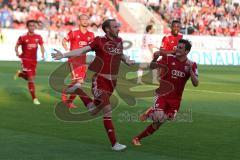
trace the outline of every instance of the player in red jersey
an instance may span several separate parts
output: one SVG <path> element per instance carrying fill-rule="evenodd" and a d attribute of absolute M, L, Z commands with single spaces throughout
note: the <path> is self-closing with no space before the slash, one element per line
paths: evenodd
<path fill-rule="evenodd" d="M 190 77 L 192 83 L 195 88 L 199 84 L 197 67 L 196 63 L 191 61 L 187 58 L 187 54 L 191 51 L 191 44 L 188 40 L 180 39 L 176 51 L 176 55 L 165 55 L 161 60 L 157 61 L 160 55 L 156 53 L 150 65 L 151 69 L 159 68 L 163 68 L 162 71 L 166 71 L 161 73 L 162 78 L 160 83 L 160 87 L 156 90 L 156 94 L 155 101 L 153 107 L 149 108 L 145 113 L 140 116 L 140 120 L 144 121 L 149 118 L 153 120 L 153 123 L 148 126 L 142 133 L 133 138 L 132 143 L 135 145 L 141 145 L 140 140 L 143 138 L 148 136 L 152 134 L 167 120 L 173 120 L 175 117 L 179 109 L 185 85 Z"/>
<path fill-rule="evenodd" d="M 88 15 L 84 14 L 83 14 L 79 16 L 79 29 L 70 31 L 67 35 L 62 41 L 62 45 L 66 51 L 77 49 L 84 47 L 88 45 L 93 41 L 94 37 L 94 33 L 87 30 L 87 28 L 89 25 L 89 19 Z M 80 84 L 84 83 L 84 79 L 86 76 L 86 72 L 87 68 L 86 63 L 86 54 L 84 54 L 77 57 L 72 57 L 68 58 L 69 68 L 70 66 L 72 84 L 71 85 L 78 83 Z M 69 98 L 67 97 L 66 92 L 65 94 L 63 90 L 62 97 L 62 101 L 70 108 L 74 107 L 73 103 L 72 103 L 76 96 L 76 94 L 71 94 Z M 70 49 L 67 44 L 67 43 L 70 43 Z"/>
<path fill-rule="evenodd" d="M 42 37 L 34 32 L 36 27 L 36 21 L 32 20 L 28 20 L 26 24 L 27 26 L 28 32 L 25 34 L 19 37 L 15 47 L 16 56 L 17 56 L 21 59 L 22 67 L 22 71 L 18 70 L 14 77 L 16 79 L 19 77 L 23 78 L 24 80 L 28 81 L 28 87 L 33 100 L 33 104 L 39 105 L 40 103 L 35 94 L 35 86 L 34 81 L 36 73 L 37 59 L 37 53 L 38 45 L 40 45 L 40 49 L 42 54 L 42 58 L 44 61 L 44 55 L 45 49 L 44 49 Z M 20 54 L 18 49 L 20 45 L 23 52 Z"/>
<path fill-rule="evenodd" d="M 174 20 L 173 22 L 172 20 L 171 29 L 171 33 L 168 34 L 164 36 L 162 40 L 162 44 L 160 48 L 160 51 L 161 55 L 170 54 L 175 54 L 176 48 L 179 40 L 183 38 L 183 36 L 180 32 L 181 25 L 180 21 L 176 20 Z"/>
<path fill-rule="evenodd" d="M 104 115 L 103 120 L 104 125 L 112 145 L 112 149 L 116 151 L 124 150 L 126 146 L 118 143 L 116 139 L 115 132 L 112 122 L 112 108 L 110 104 L 110 97 L 113 92 L 117 82 L 117 77 L 121 61 L 125 62 L 126 64 L 130 65 L 135 62 L 128 59 L 130 58 L 123 55 L 123 44 L 122 40 L 118 35 L 120 26 L 118 22 L 114 19 L 108 19 L 103 22 L 102 28 L 106 35 L 102 37 L 96 37 L 93 42 L 89 45 L 79 49 L 68 52 L 64 54 L 57 50 L 56 49 L 57 53 L 53 53 L 52 57 L 57 60 L 64 58 L 82 55 L 90 51 L 95 51 L 96 56 L 93 62 L 90 64 L 89 69 L 95 71 L 92 81 L 92 92 L 94 96 L 94 101 L 87 95 L 82 91 L 79 85 L 75 85 L 66 90 L 69 92 L 73 92 L 79 94 L 81 98 L 85 105 L 92 114 L 94 114 L 100 110 L 102 110 Z"/>

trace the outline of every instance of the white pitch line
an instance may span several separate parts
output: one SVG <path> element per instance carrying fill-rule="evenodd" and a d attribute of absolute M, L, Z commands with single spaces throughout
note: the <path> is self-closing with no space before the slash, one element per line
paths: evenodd
<path fill-rule="evenodd" d="M 222 92 L 218 91 L 204 90 L 188 89 L 186 89 L 184 90 L 191 91 L 199 92 L 208 93 L 221 94 L 234 95 L 240 96 L 240 93 L 234 92 Z"/>

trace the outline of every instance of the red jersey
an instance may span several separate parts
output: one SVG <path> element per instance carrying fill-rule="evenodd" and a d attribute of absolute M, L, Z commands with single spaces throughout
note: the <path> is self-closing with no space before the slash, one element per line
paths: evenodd
<path fill-rule="evenodd" d="M 108 38 L 107 36 L 101 37 L 97 36 L 94 40 L 90 45 L 90 46 L 95 53 L 96 56 L 94 60 L 89 67 L 92 71 L 93 70 L 98 73 L 105 74 L 117 75 L 118 73 L 121 60 L 121 57 L 123 53 L 123 45 L 122 40 L 121 38 L 117 38 L 113 41 Z"/>
<path fill-rule="evenodd" d="M 163 37 L 162 42 L 161 49 L 163 49 L 168 51 L 172 51 L 177 48 L 175 47 L 178 45 L 178 41 L 183 38 L 183 35 L 181 34 L 176 35 L 178 36 L 174 36 L 170 33 Z"/>
<path fill-rule="evenodd" d="M 167 98 L 172 98 L 181 100 L 182 95 L 185 85 L 187 81 L 190 77 L 190 66 L 185 62 L 187 61 L 181 62 L 173 55 L 167 55 L 169 56 L 165 56 L 160 60 L 157 62 L 166 66 L 167 68 L 168 69 L 164 71 L 166 72 L 161 72 L 161 77 L 160 86 L 157 90 L 157 93 Z M 198 76 L 197 64 L 194 61 L 192 68 L 193 71 L 196 76 Z M 166 89 L 170 90 L 166 92 Z M 163 93 L 162 95 L 160 94 Z"/>
<path fill-rule="evenodd" d="M 17 43 L 19 45 L 21 45 L 22 49 L 22 55 L 21 53 L 20 58 L 29 60 L 33 60 L 36 61 L 37 59 L 37 53 L 38 45 L 43 45 L 43 41 L 41 36 L 37 34 L 34 34 L 36 33 L 29 35 L 31 34 L 27 33 L 26 34 L 19 37 Z"/>
<path fill-rule="evenodd" d="M 64 39 L 69 42 L 70 42 L 70 50 L 78 49 L 84 47 L 88 45 L 93 41 L 94 37 L 94 33 L 92 32 L 87 31 L 86 33 L 83 33 L 79 30 L 73 30 L 75 31 L 70 31 Z M 69 58 L 69 61 L 75 60 L 73 61 L 77 60 L 78 63 L 85 64 L 86 62 L 86 54 L 84 54 L 79 57 L 75 57 Z"/>

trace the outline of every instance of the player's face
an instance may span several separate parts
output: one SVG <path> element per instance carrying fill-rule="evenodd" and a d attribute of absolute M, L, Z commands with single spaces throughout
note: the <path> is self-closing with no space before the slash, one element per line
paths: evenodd
<path fill-rule="evenodd" d="M 35 31 L 36 25 L 36 24 L 32 22 L 30 23 L 29 23 L 27 27 L 29 32 L 32 33 Z"/>
<path fill-rule="evenodd" d="M 174 23 L 172 27 L 172 33 L 173 35 L 177 35 L 180 31 L 181 25 L 178 23 Z"/>
<path fill-rule="evenodd" d="M 81 15 L 79 21 L 80 24 L 79 25 L 83 27 L 88 27 L 89 25 L 89 17 L 86 15 Z"/>
<path fill-rule="evenodd" d="M 189 52 L 185 50 L 185 44 L 181 43 L 178 43 L 176 50 L 176 56 L 182 57 L 180 56 L 186 56 L 188 53 Z"/>
<path fill-rule="evenodd" d="M 114 37 L 114 38 L 118 37 L 118 36 L 120 29 L 120 24 L 116 21 L 111 21 L 110 23 L 109 32 L 110 36 Z"/>

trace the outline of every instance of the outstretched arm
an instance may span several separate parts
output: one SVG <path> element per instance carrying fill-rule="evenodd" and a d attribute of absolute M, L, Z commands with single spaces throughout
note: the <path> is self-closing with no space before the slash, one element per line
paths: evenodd
<path fill-rule="evenodd" d="M 121 59 L 123 62 L 129 66 L 134 64 L 136 62 L 134 60 L 130 60 L 130 57 L 123 54 L 122 53 Z"/>
<path fill-rule="evenodd" d="M 54 60 L 59 60 L 63 58 L 65 58 L 79 56 L 82 54 L 84 54 L 92 50 L 90 46 L 85 46 L 85 47 L 78 49 L 67 52 L 63 54 L 63 53 L 56 49 L 53 49 L 58 53 L 54 53 L 50 54 L 52 55 L 52 58 L 56 59 Z"/>

